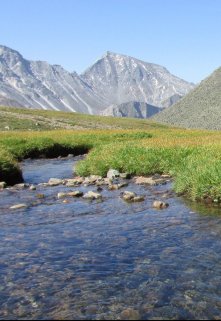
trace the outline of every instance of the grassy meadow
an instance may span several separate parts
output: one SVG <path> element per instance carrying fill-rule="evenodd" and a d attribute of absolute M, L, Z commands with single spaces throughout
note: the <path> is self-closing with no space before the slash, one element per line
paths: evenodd
<path fill-rule="evenodd" d="M 210 200 L 216 203 L 221 202 L 221 132 L 172 128 L 160 125 L 147 120 L 129 119 L 118 119 L 114 118 L 63 113 L 0 108 L 0 122 L 2 126 L 4 118 L 4 128 L 0 127 L 0 180 L 11 184 L 21 181 L 22 177 L 18 162 L 25 158 L 51 157 L 64 156 L 70 153 L 81 154 L 89 152 L 87 158 L 79 163 L 77 167 L 77 174 L 84 176 L 92 174 L 98 174 L 104 176 L 111 167 L 124 172 L 128 172 L 134 175 L 149 175 L 157 173 L 171 174 L 174 178 L 176 192 L 184 194 L 193 200 Z M 59 128 L 53 128 L 53 122 L 59 122 Z"/>

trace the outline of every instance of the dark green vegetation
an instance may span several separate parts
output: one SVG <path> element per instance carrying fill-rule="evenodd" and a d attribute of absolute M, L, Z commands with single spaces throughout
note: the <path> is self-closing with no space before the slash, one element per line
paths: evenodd
<path fill-rule="evenodd" d="M 191 92 L 177 103 L 154 117 L 155 121 L 171 125 L 180 126 L 186 128 L 198 128 L 216 130 L 221 130 L 221 68 L 218 68 L 212 75 L 206 79 L 197 87 Z"/>
<path fill-rule="evenodd" d="M 135 175 L 150 175 L 156 173 L 171 174 L 175 180 L 175 188 L 177 192 L 185 194 L 192 199 L 204 199 L 208 201 L 219 203 L 221 199 L 221 133 L 218 132 L 169 128 L 146 120 L 130 119 L 119 119 L 85 115 L 38 111 L 20 110 L 9 110 L 14 113 L 13 122 L 16 115 L 27 116 L 41 117 L 49 123 L 55 120 L 68 125 L 72 124 L 76 130 L 66 130 L 66 129 L 43 131 L 39 127 L 37 131 L 27 131 L 26 124 L 20 117 L 18 121 L 25 131 L 18 131 L 0 132 L 0 181 L 6 181 L 9 185 L 21 180 L 21 174 L 17 162 L 25 158 L 49 157 L 64 156 L 70 153 L 77 155 L 89 152 L 86 160 L 80 162 L 77 168 L 77 174 L 84 176 L 95 174 L 105 175 L 111 167 Z M 7 126 L 13 127 L 9 118 Z M 4 108 L 2 111 L 10 111 Z"/>

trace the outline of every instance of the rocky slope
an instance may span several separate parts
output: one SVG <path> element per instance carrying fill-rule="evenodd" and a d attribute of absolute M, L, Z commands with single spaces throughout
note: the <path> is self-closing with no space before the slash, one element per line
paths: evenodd
<path fill-rule="evenodd" d="M 76 73 L 69 73 L 59 65 L 51 65 L 46 62 L 38 61 L 29 61 L 25 59 L 17 52 L 6 47 L 0 46 L 0 93 L 7 97 L 16 101 L 25 107 L 37 108 L 48 110 L 57 110 L 87 113 L 92 114 L 98 110 L 103 103 L 102 101 Z"/>
<path fill-rule="evenodd" d="M 109 52 L 100 59 L 83 74 L 81 76 L 76 73 L 70 73 L 58 65 L 51 65 L 46 62 L 25 60 L 20 53 L 4 46 L 0 46 L 0 93 L 5 99 L 4 105 L 15 106 L 23 106 L 29 108 L 62 111 L 69 111 L 90 114 L 101 114 L 108 106 L 131 102 L 131 101 L 142 102 L 152 105 L 162 107 L 165 100 L 175 95 L 183 96 L 195 86 L 172 75 L 163 67 L 156 65 L 143 62 L 134 58 Z"/>
<path fill-rule="evenodd" d="M 214 129 L 221 130 L 221 68 L 219 68 L 211 75 L 207 78 L 198 86 L 191 92 L 177 103 L 154 117 L 155 120 L 162 123 L 189 128 Z"/>
<path fill-rule="evenodd" d="M 176 94 L 182 96 L 186 95 L 190 90 L 194 88 L 194 85 L 183 80 L 173 75 L 165 68 L 155 64 L 147 63 L 131 57 L 110 52 L 108 52 L 83 74 L 81 75 L 85 82 L 87 82 L 96 93 L 106 101 L 106 107 L 114 104 L 118 105 L 124 103 L 134 101 L 145 102 L 154 106 L 163 107 L 163 101 Z"/>
<path fill-rule="evenodd" d="M 103 116 L 126 117 L 133 118 L 140 118 L 144 119 L 149 118 L 158 113 L 162 111 L 164 109 L 154 106 L 150 105 L 146 103 L 140 102 L 136 102 L 132 101 L 134 102 L 125 103 L 118 105 L 113 105 L 109 107 L 105 110 L 102 113 Z"/>

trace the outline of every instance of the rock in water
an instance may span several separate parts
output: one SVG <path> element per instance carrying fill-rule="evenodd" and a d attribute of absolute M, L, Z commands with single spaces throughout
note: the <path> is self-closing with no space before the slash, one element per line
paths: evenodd
<path fill-rule="evenodd" d="M 82 197 L 85 199 L 88 199 L 93 200 L 98 199 L 102 199 L 102 195 L 98 193 L 92 192 L 94 191 L 90 191 Z"/>
<path fill-rule="evenodd" d="M 55 178 L 51 178 L 48 183 L 48 185 L 52 187 L 55 186 L 62 185 L 63 184 L 63 180 Z"/>
<path fill-rule="evenodd" d="M 28 207 L 27 204 L 16 204 L 18 205 L 11 206 L 10 209 L 12 210 L 16 210 L 26 208 Z"/>
<path fill-rule="evenodd" d="M 164 209 L 170 206 L 168 205 L 170 204 L 160 201 L 154 201 L 153 206 L 153 208 L 160 209 Z"/>

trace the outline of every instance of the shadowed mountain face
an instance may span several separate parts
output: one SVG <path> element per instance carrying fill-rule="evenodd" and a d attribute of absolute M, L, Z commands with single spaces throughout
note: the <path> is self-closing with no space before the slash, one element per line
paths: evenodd
<path fill-rule="evenodd" d="M 154 106 L 150 105 L 146 103 L 138 102 L 128 102 L 130 103 L 125 103 L 118 105 L 113 105 L 109 107 L 101 113 L 104 116 L 124 117 L 135 118 L 143 118 L 141 119 L 149 118 L 158 113 L 162 111 L 164 109 Z"/>
<path fill-rule="evenodd" d="M 189 128 L 212 129 L 216 129 L 221 130 L 221 68 L 218 68 L 212 75 L 207 78 L 198 86 L 191 92 L 177 103 L 154 117 L 156 121 L 177 126 Z"/>
<path fill-rule="evenodd" d="M 0 95 L 4 97 L 5 101 L 4 106 L 9 101 L 8 106 L 12 105 L 16 107 L 21 106 L 29 108 L 64 111 L 68 111 L 92 114 L 100 114 L 110 105 L 126 103 L 133 101 L 138 102 L 144 102 L 151 105 L 163 107 L 165 99 L 170 99 L 171 96 L 178 95 L 182 96 L 188 93 L 195 86 L 172 75 L 163 67 L 156 65 L 143 62 L 134 58 L 109 52 L 99 60 L 83 74 L 81 76 L 76 73 L 70 73 L 58 65 L 51 65 L 46 62 L 38 61 L 30 61 L 23 58 L 21 54 L 16 51 L 0 45 Z"/>

